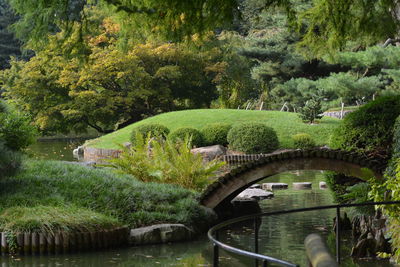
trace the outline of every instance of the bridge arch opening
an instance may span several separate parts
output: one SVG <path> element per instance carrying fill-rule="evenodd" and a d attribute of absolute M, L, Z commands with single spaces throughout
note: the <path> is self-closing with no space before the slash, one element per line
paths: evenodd
<path fill-rule="evenodd" d="M 214 209 L 217 213 L 228 208 L 232 199 L 249 186 L 267 178 L 284 172 L 300 170 L 313 170 L 332 171 L 365 180 L 375 177 L 382 180 L 384 170 L 386 166 L 386 162 L 376 158 L 370 158 L 360 154 L 337 150 L 321 149 L 314 150 L 298 150 L 290 151 L 264 157 L 258 160 L 244 164 L 230 171 L 208 187 L 203 194 L 200 201 L 206 207 Z"/>

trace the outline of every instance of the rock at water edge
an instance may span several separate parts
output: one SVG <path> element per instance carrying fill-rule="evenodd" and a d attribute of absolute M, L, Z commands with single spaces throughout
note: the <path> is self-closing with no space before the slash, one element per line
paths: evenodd
<path fill-rule="evenodd" d="M 261 200 L 271 198 L 275 195 L 271 192 L 260 189 L 254 188 L 249 188 L 242 191 L 238 196 L 237 194 L 237 198 L 250 198 L 258 200 Z"/>

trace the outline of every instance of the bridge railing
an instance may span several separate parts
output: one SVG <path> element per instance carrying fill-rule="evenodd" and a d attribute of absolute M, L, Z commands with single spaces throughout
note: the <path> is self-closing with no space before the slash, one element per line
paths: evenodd
<path fill-rule="evenodd" d="M 382 202 L 373 202 L 349 204 L 331 205 L 297 209 L 276 211 L 272 212 L 262 213 L 244 216 L 225 221 L 211 228 L 208 232 L 208 237 L 213 245 L 213 267 L 219 267 L 219 251 L 220 249 L 250 258 L 254 260 L 254 266 L 258 267 L 261 262 L 263 267 L 268 266 L 269 263 L 274 263 L 283 266 L 288 266 L 293 267 L 300 265 L 293 263 L 280 259 L 265 255 L 259 254 L 259 238 L 257 229 L 258 229 L 260 222 L 260 217 L 265 217 L 269 216 L 312 211 L 318 210 L 335 209 L 336 211 L 336 260 L 339 265 L 340 261 L 340 249 L 341 243 L 340 236 L 341 232 L 340 217 L 340 212 L 342 208 L 366 206 L 385 205 L 391 205 L 400 204 L 400 201 L 386 201 Z M 219 241 L 219 235 L 220 231 L 238 222 L 248 221 L 253 220 L 254 238 L 254 252 L 240 249 Z"/>

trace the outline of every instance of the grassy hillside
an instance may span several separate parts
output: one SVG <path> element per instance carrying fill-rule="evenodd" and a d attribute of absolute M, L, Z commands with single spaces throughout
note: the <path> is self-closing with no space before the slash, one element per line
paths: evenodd
<path fill-rule="evenodd" d="M 62 227 L 67 228 L 71 225 L 83 228 L 113 224 L 123 224 L 132 227 L 138 227 L 161 223 L 182 223 L 189 226 L 202 227 L 210 221 L 210 215 L 200 205 L 196 199 L 198 194 L 174 185 L 141 182 L 129 175 L 118 174 L 107 169 L 97 169 L 55 161 L 41 161 L 29 160 L 24 162 L 23 168 L 16 176 L 0 179 L 0 230 L 9 229 L 18 230 L 22 228 L 27 230 L 46 227 L 51 230 L 55 227 Z M 19 220 L 20 224 L 16 224 Z"/>
<path fill-rule="evenodd" d="M 88 141 L 86 145 L 99 148 L 118 148 L 118 144 L 128 142 L 132 131 L 137 126 L 148 123 L 159 123 L 168 127 L 171 131 L 181 127 L 191 127 L 199 129 L 210 123 L 222 122 L 229 123 L 236 123 L 253 121 L 265 123 L 276 130 L 280 143 L 281 148 L 289 148 L 294 147 L 290 136 L 302 132 L 309 133 L 315 140 L 318 145 L 323 145 L 329 143 L 329 136 L 332 130 L 339 125 L 340 120 L 327 117 L 323 118 L 319 124 L 310 125 L 302 122 L 296 113 L 273 111 L 238 110 L 222 109 L 202 109 L 200 110 L 191 110 L 171 112 L 158 115 L 130 125 L 120 130 L 93 140 Z"/>

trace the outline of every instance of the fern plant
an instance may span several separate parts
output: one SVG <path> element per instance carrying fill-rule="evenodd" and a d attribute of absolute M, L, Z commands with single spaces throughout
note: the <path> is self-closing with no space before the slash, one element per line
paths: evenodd
<path fill-rule="evenodd" d="M 141 181 L 150 182 L 166 183 L 179 185 L 185 188 L 200 191 L 212 181 L 211 177 L 225 164 L 216 160 L 205 162 L 200 154 L 193 154 L 191 151 L 191 141 L 190 137 L 185 139 L 183 142 L 175 143 L 169 140 L 158 140 L 150 137 L 144 138 L 139 133 L 136 137 L 136 144 L 130 148 L 122 148 L 123 151 L 119 158 L 108 159 L 110 166 L 116 169 L 120 172 L 130 174 Z"/>

